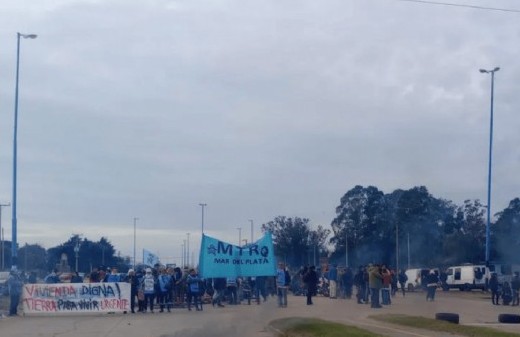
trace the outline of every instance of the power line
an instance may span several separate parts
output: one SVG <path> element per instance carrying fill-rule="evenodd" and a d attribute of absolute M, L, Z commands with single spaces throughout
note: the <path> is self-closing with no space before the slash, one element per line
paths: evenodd
<path fill-rule="evenodd" d="M 474 5 L 460 4 L 443 2 L 439 2 L 423 0 L 397 0 L 395 1 L 407 2 L 420 3 L 424 4 L 437 5 L 447 6 L 458 7 L 470 8 L 475 9 L 493 11 L 498 11 L 505 12 L 520 13 L 520 10 L 515 9 L 511 9 L 492 7 L 487 7 Z"/>

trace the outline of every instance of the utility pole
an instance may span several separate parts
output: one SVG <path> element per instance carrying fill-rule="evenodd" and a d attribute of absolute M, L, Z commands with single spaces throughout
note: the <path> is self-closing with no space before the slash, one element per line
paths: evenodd
<path fill-rule="evenodd" d="M 2 207 L 9 207 L 10 205 L 10 203 L 6 203 L 8 204 L 0 204 L 0 240 L 1 258 L 1 270 L 4 270 L 5 266 L 5 261 L 4 242 L 4 238 L 2 224 Z"/>
<path fill-rule="evenodd" d="M 253 244 L 254 240 L 254 228 L 253 221 L 254 220 L 250 219 L 249 220 L 251 227 L 251 239 L 250 243 Z"/>
<path fill-rule="evenodd" d="M 136 223 L 139 218 L 135 217 L 133 219 L 134 234 L 133 251 L 133 267 L 135 271 L 136 265 Z"/>

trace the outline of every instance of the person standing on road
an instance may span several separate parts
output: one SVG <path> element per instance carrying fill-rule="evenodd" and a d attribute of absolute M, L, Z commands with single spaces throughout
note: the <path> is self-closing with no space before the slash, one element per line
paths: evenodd
<path fill-rule="evenodd" d="M 499 305 L 499 300 L 500 296 L 499 291 L 499 284 L 498 280 L 497 275 L 496 273 L 492 273 L 489 281 L 488 286 L 491 292 L 492 304 L 495 305 Z"/>
<path fill-rule="evenodd" d="M 379 292 L 382 287 L 382 283 L 383 277 L 380 271 L 379 265 L 369 265 L 368 271 L 369 279 L 369 285 L 371 293 L 371 308 L 383 308 L 380 304 Z"/>
<path fill-rule="evenodd" d="M 363 278 L 364 271 L 362 266 L 360 266 L 357 272 L 354 277 L 354 285 L 356 286 L 357 292 L 356 296 L 358 305 L 359 304 L 364 304 L 365 288 L 364 276 Z"/>
<path fill-rule="evenodd" d="M 403 297 L 405 297 L 405 293 L 406 283 L 408 279 L 407 275 L 405 274 L 404 270 L 400 270 L 399 273 L 398 277 L 398 281 L 400 285 Z"/>
<path fill-rule="evenodd" d="M 7 285 L 10 297 L 10 305 L 9 316 L 17 316 L 17 309 L 19 304 L 22 291 L 23 283 L 22 279 L 18 273 L 16 267 L 12 267 L 10 273 L 9 277 L 7 281 Z"/>
<path fill-rule="evenodd" d="M 160 272 L 158 279 L 158 301 L 160 305 L 160 312 L 164 312 L 164 307 L 166 306 L 168 312 L 170 312 L 171 304 L 171 299 L 169 295 L 172 287 L 172 277 L 167 272 L 166 268 L 162 268 Z"/>
<path fill-rule="evenodd" d="M 338 273 L 336 264 L 332 264 L 329 270 L 327 276 L 328 281 L 329 279 L 329 298 L 332 299 L 336 299 L 337 297 L 337 287 Z"/>
<path fill-rule="evenodd" d="M 147 268 L 144 276 L 141 281 L 141 287 L 143 291 L 144 295 L 144 307 L 143 312 L 146 312 L 149 303 L 150 312 L 153 313 L 154 311 L 154 299 L 155 295 L 156 281 L 152 273 L 151 268 Z"/>
<path fill-rule="evenodd" d="M 511 282 L 512 296 L 513 296 L 512 301 L 512 306 L 518 306 L 520 303 L 520 294 L 519 296 L 520 288 L 520 277 L 519 272 L 515 272 L 513 278 Z"/>
<path fill-rule="evenodd" d="M 278 300 L 278 307 L 287 307 L 287 293 L 288 287 L 290 283 L 290 276 L 288 272 L 285 268 L 285 266 L 283 262 L 278 263 L 278 268 L 276 272 L 276 285 Z"/>
<path fill-rule="evenodd" d="M 429 301 L 434 301 L 436 289 L 438 285 L 439 281 L 439 279 L 437 275 L 433 269 L 428 273 L 427 280 L 426 279 L 427 285 L 427 293 L 426 300 Z"/>
<path fill-rule="evenodd" d="M 138 279 L 133 269 L 129 269 L 128 274 L 127 281 L 130 285 L 130 302 L 131 312 L 135 314 L 135 300 L 137 295 L 138 289 Z"/>
<path fill-rule="evenodd" d="M 315 296 L 317 292 L 317 285 L 319 280 L 317 274 L 315 270 L 315 266 L 311 266 L 307 272 L 303 277 L 303 281 L 305 282 L 307 290 L 307 305 L 311 305 L 313 304 L 312 300 L 312 296 Z"/>

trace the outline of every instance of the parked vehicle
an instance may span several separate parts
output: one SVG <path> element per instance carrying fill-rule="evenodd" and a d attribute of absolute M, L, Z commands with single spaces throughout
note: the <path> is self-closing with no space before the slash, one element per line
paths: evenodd
<path fill-rule="evenodd" d="M 491 273 L 489 268 L 485 265 L 479 265 L 467 264 L 469 265 L 452 266 L 447 269 L 447 276 L 446 285 L 449 289 L 456 288 L 462 291 L 469 291 L 475 289 L 487 290 L 488 281 Z"/>
<path fill-rule="evenodd" d="M 412 269 L 406 269 L 405 273 L 408 279 L 406 283 L 406 289 L 409 291 L 423 290 L 426 289 L 426 277 L 432 269 L 430 268 L 416 268 Z M 439 276 L 439 272 L 438 268 L 433 268 L 434 272 Z"/>
<path fill-rule="evenodd" d="M 496 273 L 498 278 L 499 283 L 502 284 L 505 282 L 511 283 L 513 276 L 515 272 L 520 272 L 520 265 L 516 264 L 498 263 L 493 263 L 488 266 L 491 273 Z"/>

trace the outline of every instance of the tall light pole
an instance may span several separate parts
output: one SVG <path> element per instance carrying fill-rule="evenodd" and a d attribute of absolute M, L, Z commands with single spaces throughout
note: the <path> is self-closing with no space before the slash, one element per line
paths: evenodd
<path fill-rule="evenodd" d="M 199 203 L 199 206 L 201 206 L 202 217 L 201 222 L 201 231 L 203 235 L 204 233 L 204 209 L 206 205 L 207 207 L 207 204 L 205 203 Z"/>
<path fill-rule="evenodd" d="M 135 217 L 133 219 L 133 256 L 133 267 L 135 271 L 136 265 L 136 223 L 139 218 Z"/>
<path fill-rule="evenodd" d="M 4 259 L 5 254 L 4 249 L 4 243 L 3 230 L 1 220 L 2 222 L 2 207 L 6 207 L 10 206 L 9 202 L 8 204 L 0 204 L 0 242 L 1 258 L 1 268 L 0 270 L 4 270 L 4 265 L 5 257 Z"/>
<path fill-rule="evenodd" d="M 13 180 L 12 203 L 12 241 L 11 245 L 12 253 L 12 266 L 17 266 L 17 216 L 16 212 L 17 198 L 17 149 L 18 107 L 19 85 L 19 74 L 20 52 L 20 39 L 21 37 L 25 39 L 29 38 L 34 39 L 38 36 L 35 34 L 22 34 L 18 32 L 17 35 L 17 49 L 16 70 L 15 93 L 14 122 L 13 151 Z"/>
<path fill-rule="evenodd" d="M 241 234 L 242 228 L 240 227 L 237 228 L 239 235 L 239 239 L 238 246 L 242 245 L 241 244 L 241 239 L 242 241 Z"/>
<path fill-rule="evenodd" d="M 186 241 L 184 238 L 182 246 L 182 268 L 186 267 Z"/>
<path fill-rule="evenodd" d="M 498 67 L 496 67 L 492 70 L 488 70 L 482 69 L 478 70 L 482 73 L 491 74 L 491 89 L 490 112 L 490 123 L 489 146 L 488 176 L 487 207 L 486 236 L 485 245 L 485 259 L 487 265 L 489 263 L 490 255 L 490 229 L 491 207 L 491 188 L 492 166 L 492 150 L 493 128 L 493 120 L 494 98 L 494 79 L 495 73 L 501 69 Z"/>
<path fill-rule="evenodd" d="M 253 244 L 254 240 L 254 229 L 253 220 L 251 219 L 249 219 L 251 230 L 251 239 L 250 243 Z"/>
<path fill-rule="evenodd" d="M 187 249 L 186 247 L 187 251 L 187 258 L 186 263 L 189 268 L 190 264 L 190 251 L 189 247 L 190 239 L 190 233 L 185 234 L 187 235 Z"/>

